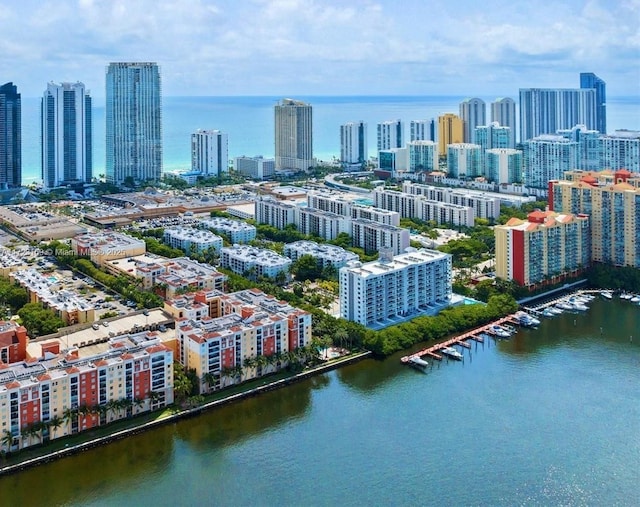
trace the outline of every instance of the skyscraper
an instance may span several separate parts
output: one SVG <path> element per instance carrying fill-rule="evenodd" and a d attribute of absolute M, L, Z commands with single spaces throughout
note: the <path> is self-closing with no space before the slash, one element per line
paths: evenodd
<path fill-rule="evenodd" d="M 410 141 L 436 141 L 437 135 L 437 125 L 435 119 L 429 120 L 412 120 L 410 123 Z"/>
<path fill-rule="evenodd" d="M 463 142 L 468 143 L 473 143 L 473 133 L 476 127 L 486 125 L 486 105 L 484 101 L 478 98 L 469 98 L 471 99 L 466 99 L 459 105 L 460 113 L 460 117 L 463 122 Z"/>
<path fill-rule="evenodd" d="M 340 162 L 347 165 L 359 165 L 361 166 L 367 162 L 368 158 L 367 129 L 367 124 L 362 121 L 357 122 L 350 122 L 340 127 L 341 157 Z"/>
<path fill-rule="evenodd" d="M 160 180 L 162 172 L 162 134 L 161 83 L 158 64 L 149 62 L 118 62 L 109 64 L 106 75 L 106 177 L 108 182 L 120 184 L 129 176 L 137 181 L 152 180 Z"/>
<path fill-rule="evenodd" d="M 313 154 L 312 105 L 292 99 L 283 99 L 274 107 L 275 117 L 275 171 L 307 171 L 313 164 Z"/>
<path fill-rule="evenodd" d="M 0 86 L 0 187 L 17 187 L 21 185 L 21 96 L 17 91 L 17 87 L 10 82 Z"/>
<path fill-rule="evenodd" d="M 524 166 L 524 184 L 528 187 L 545 189 L 550 181 L 562 178 L 565 172 L 572 170 L 579 165 L 578 150 L 578 143 L 559 135 L 543 135 L 524 142 L 524 152 L 523 156 Z"/>
<path fill-rule="evenodd" d="M 606 83 L 593 73 L 580 73 L 580 89 L 595 89 L 596 113 L 596 121 L 592 128 L 603 134 L 607 134 L 606 125 Z"/>
<path fill-rule="evenodd" d="M 404 145 L 404 123 L 398 119 L 399 120 L 380 122 L 377 126 L 377 147 L 378 151 L 383 150 L 387 150 L 397 148 L 402 148 Z"/>
<path fill-rule="evenodd" d="M 447 153 L 447 145 L 457 143 L 463 143 L 463 122 L 459 117 L 451 113 L 447 113 L 438 117 L 438 148 L 439 156 L 445 156 Z"/>
<path fill-rule="evenodd" d="M 50 188 L 72 182 L 83 182 L 90 181 L 92 176 L 92 131 L 91 98 L 82 82 L 56 84 L 52 82 L 48 84 L 41 103 L 41 163 L 43 186 Z"/>
<path fill-rule="evenodd" d="M 224 173 L 228 171 L 228 135 L 218 130 L 199 130 L 191 135 L 192 155 L 192 171 L 199 172 L 206 177 L 219 177 Z"/>
<path fill-rule="evenodd" d="M 493 102 L 491 104 L 491 122 L 498 122 L 500 126 L 509 127 L 511 130 L 510 148 L 515 148 L 516 116 L 516 105 L 514 100 L 510 98 L 498 98 Z"/>
<path fill-rule="evenodd" d="M 594 129 L 596 122 L 596 91 L 592 89 L 520 89 L 519 93 L 520 107 L 520 142 L 524 142 L 540 135 L 553 134 L 562 129 L 569 129 L 579 124 L 584 125 L 589 129 Z"/>

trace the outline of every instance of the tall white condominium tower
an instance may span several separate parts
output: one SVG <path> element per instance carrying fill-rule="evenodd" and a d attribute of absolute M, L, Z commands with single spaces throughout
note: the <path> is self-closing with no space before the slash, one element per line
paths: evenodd
<path fill-rule="evenodd" d="M 523 157 L 524 171 L 524 184 L 528 187 L 543 189 L 548 188 L 549 181 L 563 179 L 565 172 L 573 170 L 579 165 L 578 143 L 559 135 L 541 135 L 524 143 L 524 153 Z"/>
<path fill-rule="evenodd" d="M 350 122 L 340 127 L 341 157 L 341 162 L 346 165 L 357 165 L 361 166 L 367 162 L 368 158 L 367 129 L 367 124 L 362 121 L 357 122 Z"/>
<path fill-rule="evenodd" d="M 510 98 L 498 98 L 493 102 L 491 104 L 491 122 L 497 122 L 500 126 L 509 127 L 510 129 L 510 143 L 509 148 L 515 148 L 516 116 L 516 104 L 514 100 Z"/>
<path fill-rule="evenodd" d="M 436 120 L 432 119 L 430 120 L 412 120 L 410 123 L 410 141 L 436 141 L 437 127 Z"/>
<path fill-rule="evenodd" d="M 520 142 L 525 142 L 540 135 L 549 134 L 554 135 L 558 130 L 569 129 L 576 125 L 584 125 L 589 129 L 596 129 L 596 89 L 537 89 L 520 89 L 519 93 L 520 107 Z"/>
<path fill-rule="evenodd" d="M 275 171 L 307 171 L 313 164 L 312 105 L 292 99 L 284 99 L 275 106 Z"/>
<path fill-rule="evenodd" d="M 395 148 L 402 148 L 404 145 L 404 123 L 400 120 L 393 121 L 387 121 L 377 124 L 377 147 L 378 151 L 383 150 L 387 150 Z"/>
<path fill-rule="evenodd" d="M 483 126 L 487 124 L 486 119 L 486 105 L 484 101 L 478 98 L 469 98 L 471 99 L 466 99 L 459 105 L 460 112 L 460 116 L 463 122 L 463 142 L 468 143 L 473 143 L 473 132 L 477 126 Z"/>
<path fill-rule="evenodd" d="M 106 176 L 108 181 L 116 184 L 121 183 L 128 177 L 132 177 L 135 181 L 159 180 L 162 172 L 162 134 L 161 83 L 158 64 L 149 62 L 117 62 L 108 64 L 106 78 Z"/>
<path fill-rule="evenodd" d="M 92 135 L 91 98 L 83 83 L 62 83 L 58 85 L 52 82 L 48 84 L 41 103 L 41 164 L 43 185 L 48 188 L 58 186 L 64 183 L 83 181 L 90 181 L 92 176 Z"/>
<path fill-rule="evenodd" d="M 218 177 L 228 171 L 228 135 L 218 130 L 199 130 L 191 135 L 192 157 L 192 171 L 201 173 L 202 176 L 209 177 Z"/>

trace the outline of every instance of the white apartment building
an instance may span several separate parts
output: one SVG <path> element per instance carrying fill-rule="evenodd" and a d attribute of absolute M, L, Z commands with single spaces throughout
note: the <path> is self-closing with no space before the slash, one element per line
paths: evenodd
<path fill-rule="evenodd" d="M 437 122 L 432 118 L 431 120 L 412 120 L 410 123 L 410 142 L 417 141 L 436 141 L 437 129 Z"/>
<path fill-rule="evenodd" d="M 228 155 L 228 135 L 218 130 L 199 130 L 191 135 L 191 150 L 192 172 L 198 172 L 205 177 L 218 177 L 227 172 L 229 160 Z"/>
<path fill-rule="evenodd" d="M 340 312 L 342 318 L 359 323 L 373 329 L 379 329 L 425 313 L 434 313 L 449 303 L 452 293 L 452 271 L 451 256 L 437 251 L 408 249 L 407 253 L 369 263 L 354 262 L 340 269 Z"/>
<path fill-rule="evenodd" d="M 437 171 L 439 167 L 438 147 L 437 143 L 431 140 L 417 140 L 407 143 L 408 157 L 408 172 L 418 172 L 423 171 L 430 172 Z"/>
<path fill-rule="evenodd" d="M 351 219 L 364 219 L 383 224 L 399 227 L 400 225 L 400 215 L 398 212 L 376 207 L 355 204 L 351 206 L 350 215 Z"/>
<path fill-rule="evenodd" d="M 481 148 L 479 145 L 467 143 L 456 143 L 447 145 L 447 171 L 450 177 L 459 179 L 474 178 L 482 175 L 482 157 Z"/>
<path fill-rule="evenodd" d="M 278 200 L 271 197 L 259 197 L 256 201 L 256 211 L 255 213 L 256 221 L 261 224 L 268 224 L 279 229 L 284 229 L 288 224 L 297 224 L 297 214 L 298 206 L 289 202 Z"/>
<path fill-rule="evenodd" d="M 336 239 L 340 233 L 345 233 L 350 234 L 351 228 L 350 218 L 329 212 L 307 207 L 302 207 L 297 210 L 297 219 L 296 224 L 299 231 L 304 234 L 318 237 L 329 240 Z"/>
<path fill-rule="evenodd" d="M 559 135 L 541 135 L 524 143 L 524 183 L 527 187 L 538 188 L 548 188 L 548 181 L 562 179 L 566 171 L 574 170 L 579 164 L 578 143 Z"/>
<path fill-rule="evenodd" d="M 351 233 L 353 246 L 361 248 L 368 254 L 384 249 L 388 249 L 395 255 L 403 253 L 410 245 L 410 231 L 406 229 L 362 219 L 352 220 L 352 231 Z"/>
<path fill-rule="evenodd" d="M 390 190 L 378 189 L 374 189 L 375 205 L 398 212 L 401 217 L 406 218 L 414 218 L 425 221 L 435 221 L 438 225 L 443 224 L 463 225 L 470 227 L 474 225 L 475 214 L 473 208 L 456 204 L 441 202 L 429 199 L 424 196 Z"/>
<path fill-rule="evenodd" d="M 377 124 L 377 149 L 378 151 L 396 148 L 402 148 L 404 145 L 404 124 L 400 119 L 393 121 L 386 121 Z"/>
<path fill-rule="evenodd" d="M 616 130 L 613 134 L 600 137 L 599 141 L 600 147 L 600 168 L 613 170 L 626 169 L 634 173 L 640 172 L 640 131 L 622 130 Z"/>
<path fill-rule="evenodd" d="M 261 156 L 253 157 L 241 156 L 234 159 L 234 169 L 241 174 L 251 179 L 262 180 L 273 177 L 275 170 L 275 159 L 266 159 Z"/>
<path fill-rule="evenodd" d="M 247 243 L 255 239 L 257 230 L 255 226 L 242 221 L 234 220 L 222 217 L 213 217 L 199 222 L 200 227 L 212 230 L 219 233 L 227 236 L 232 244 L 240 244 Z"/>
<path fill-rule="evenodd" d="M 349 262 L 358 260 L 358 255 L 335 245 L 321 244 L 311 241 L 303 240 L 284 245 L 284 255 L 288 257 L 294 262 L 304 255 L 309 255 L 315 258 L 321 267 L 332 266 L 339 268 L 343 267 Z"/>
<path fill-rule="evenodd" d="M 360 122 L 350 122 L 340 126 L 341 163 L 347 165 L 361 166 L 368 161 L 368 153 L 367 124 L 361 120 Z"/>
<path fill-rule="evenodd" d="M 523 180 L 523 151 L 508 148 L 506 149 L 496 148 L 487 150 L 485 154 L 486 160 L 485 175 L 487 180 L 500 184 L 521 183 Z"/>
<path fill-rule="evenodd" d="M 289 268 L 292 263 L 291 259 L 280 255 L 271 250 L 253 247 L 245 245 L 233 245 L 235 246 L 222 248 L 221 252 L 220 265 L 231 270 L 235 273 L 245 275 L 250 272 L 257 278 L 262 276 L 274 279 L 281 273 L 288 277 L 289 275 Z"/>
<path fill-rule="evenodd" d="M 476 217 L 492 219 L 498 218 L 500 214 L 500 195 L 466 189 L 456 189 L 419 184 L 408 181 L 404 181 L 402 188 L 403 192 L 415 195 L 424 195 L 427 199 L 440 202 L 454 204 L 471 207 L 474 211 Z"/>
<path fill-rule="evenodd" d="M 219 253 L 223 245 L 223 241 L 221 237 L 214 234 L 209 231 L 190 227 L 175 226 L 164 229 L 163 240 L 166 244 L 174 248 L 180 249 L 186 253 L 194 252 L 199 253 L 212 248 Z"/>

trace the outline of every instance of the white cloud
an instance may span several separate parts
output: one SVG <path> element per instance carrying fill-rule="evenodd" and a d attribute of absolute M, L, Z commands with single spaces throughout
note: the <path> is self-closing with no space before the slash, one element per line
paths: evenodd
<path fill-rule="evenodd" d="M 165 94 L 347 94 L 370 93 L 478 94 L 490 93 L 515 95 L 519 86 L 577 86 L 577 72 L 593 71 L 608 82 L 610 93 L 637 94 L 640 45 L 638 26 L 640 1 L 568 0 L 545 4 L 520 1 L 424 0 L 356 0 L 346 3 L 336 0 L 193 0 L 185 3 L 172 0 L 64 0 L 50 1 L 27 0 L 4 6 L 0 13 L 1 79 L 15 81 L 26 96 L 39 95 L 48 80 L 82 80 L 99 96 L 104 85 L 104 68 L 110 60 L 152 60 L 162 65 Z"/>

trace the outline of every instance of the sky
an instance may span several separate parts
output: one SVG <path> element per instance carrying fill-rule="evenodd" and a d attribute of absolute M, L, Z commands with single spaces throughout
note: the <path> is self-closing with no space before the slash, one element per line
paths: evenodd
<path fill-rule="evenodd" d="M 579 72 L 593 72 L 606 81 L 608 96 L 640 96 L 640 0 L 562 0 L 538 2 L 513 0 L 50 0 L 3 0 L 0 10 L 0 84 L 12 80 L 24 97 L 42 96 L 47 82 L 83 81 L 94 97 L 104 97 L 104 71 L 110 61 L 155 61 L 161 66 L 163 94 L 168 96 L 235 95 L 418 95 L 517 96 L 518 87 L 579 87 Z"/>

